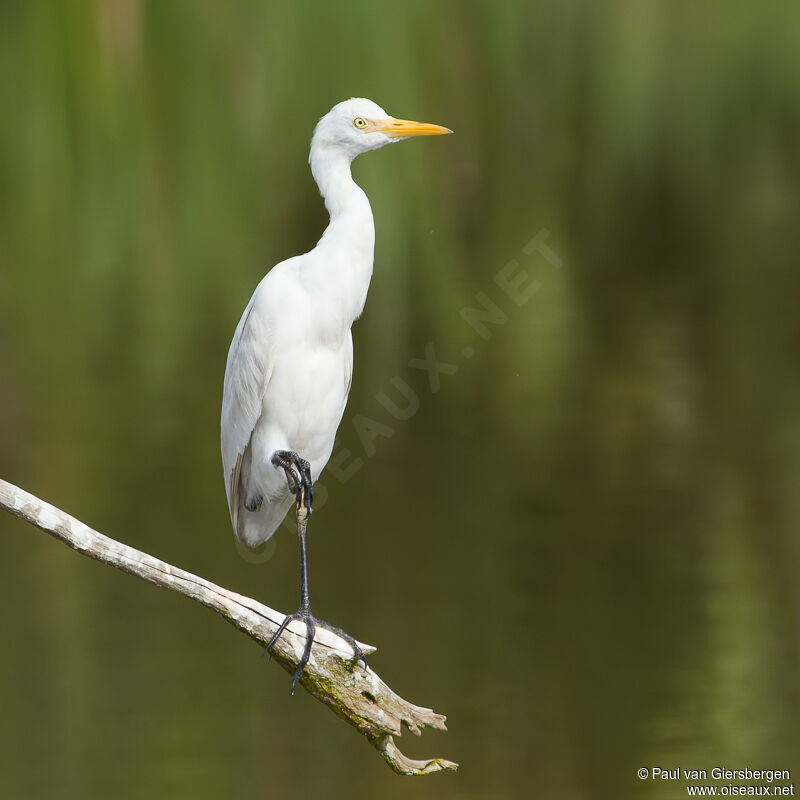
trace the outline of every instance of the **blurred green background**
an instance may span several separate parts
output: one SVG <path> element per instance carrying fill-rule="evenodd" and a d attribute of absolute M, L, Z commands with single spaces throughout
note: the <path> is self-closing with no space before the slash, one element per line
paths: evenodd
<path fill-rule="evenodd" d="M 314 245 L 327 220 L 305 160 L 313 124 L 335 101 L 367 95 L 396 115 L 446 124 L 457 132 L 446 139 L 413 141 L 358 159 L 353 172 L 372 200 L 377 230 L 375 273 L 365 313 L 354 329 L 356 369 L 340 440 L 345 465 L 364 463 L 343 483 L 328 472 L 309 534 L 314 610 L 379 648 L 371 663 L 402 696 L 447 714 L 450 730 L 400 742 L 409 756 L 443 756 L 463 763 L 459 774 L 414 780 L 396 778 L 363 740 L 305 693 L 289 696 L 289 675 L 263 660 L 256 645 L 198 606 L 90 561 L 9 516 L 0 516 L 0 795 L 4 798 L 193 797 L 677 798 L 686 784 L 639 781 L 639 766 L 784 768 L 800 773 L 800 368 L 800 69 L 798 4 L 547 1 L 274 3 L 4 1 L 0 13 L 0 474 L 115 537 L 287 612 L 297 603 L 296 543 L 284 529 L 259 553 L 237 549 L 228 520 L 218 450 L 218 417 L 226 350 L 242 309 L 267 267 Z M 481 292 L 508 318 L 483 340 L 461 315 Z M 512 258 L 540 290 L 517 306 L 494 279 Z M 438 359 L 459 367 L 432 393 L 425 372 L 408 367 L 430 341 Z M 376 397 L 381 391 L 401 405 L 397 376 L 419 396 L 419 413 L 397 422 Z M 561 269 L 523 246 L 544 230 Z M 358 413 L 383 426 L 370 447 L 352 423 Z"/>

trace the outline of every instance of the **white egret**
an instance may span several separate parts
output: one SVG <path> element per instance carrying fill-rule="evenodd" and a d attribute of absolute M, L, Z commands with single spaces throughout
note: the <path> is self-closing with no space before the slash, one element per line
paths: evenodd
<path fill-rule="evenodd" d="M 368 197 L 351 177 L 351 161 L 360 154 L 414 136 L 452 133 L 442 126 L 393 118 L 371 100 L 355 98 L 337 104 L 316 124 L 308 160 L 331 220 L 313 251 L 277 263 L 259 283 L 236 328 L 227 359 L 221 418 L 222 459 L 229 509 L 236 537 L 253 548 L 271 537 L 295 501 L 300 558 L 300 605 L 296 613 L 287 616 L 267 646 L 268 652 L 291 620 L 303 620 L 307 630 L 305 650 L 292 682 L 292 693 L 308 660 L 316 624 L 342 636 L 353 648 L 355 662 L 365 658 L 352 636 L 312 616 L 309 598 L 305 527 L 314 502 L 312 486 L 329 460 L 351 385 L 353 361 L 351 326 L 363 310 L 373 269 L 374 225 Z"/>

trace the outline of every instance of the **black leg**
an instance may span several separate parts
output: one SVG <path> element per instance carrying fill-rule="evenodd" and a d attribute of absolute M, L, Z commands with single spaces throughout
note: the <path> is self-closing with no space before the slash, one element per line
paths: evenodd
<path fill-rule="evenodd" d="M 309 464 L 292 451 L 276 451 L 272 458 L 273 464 L 284 469 L 289 487 L 296 499 L 296 515 L 300 565 L 300 605 L 297 612 L 291 615 L 287 615 L 266 646 L 265 653 L 269 653 L 291 620 L 302 620 L 306 626 L 306 642 L 304 652 L 292 681 L 291 693 L 293 694 L 308 661 L 317 625 L 328 629 L 346 641 L 353 650 L 355 662 L 362 661 L 366 670 L 367 664 L 365 655 L 353 637 L 340 629 L 314 617 L 311 611 L 309 593 L 308 564 L 306 538 L 307 524 L 313 500 L 311 485 L 311 477 Z"/>

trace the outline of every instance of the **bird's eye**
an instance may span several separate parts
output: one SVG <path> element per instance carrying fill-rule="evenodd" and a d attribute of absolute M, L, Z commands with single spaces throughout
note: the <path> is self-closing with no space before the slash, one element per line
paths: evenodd
<path fill-rule="evenodd" d="M 353 123 L 356 128 L 363 129 L 367 126 L 367 122 L 363 117 L 358 117 L 354 119 Z"/>

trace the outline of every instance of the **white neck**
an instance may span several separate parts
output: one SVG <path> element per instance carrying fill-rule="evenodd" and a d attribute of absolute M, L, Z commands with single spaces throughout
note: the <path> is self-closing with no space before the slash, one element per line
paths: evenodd
<path fill-rule="evenodd" d="M 364 305 L 372 273 L 374 250 L 374 224 L 370 204 L 364 191 L 353 181 L 350 168 L 352 156 L 340 150 L 313 140 L 309 161 L 313 175 L 330 216 L 330 221 L 315 250 L 321 257 L 314 259 L 314 270 L 319 289 L 339 305 L 348 328 L 360 314 Z"/>

